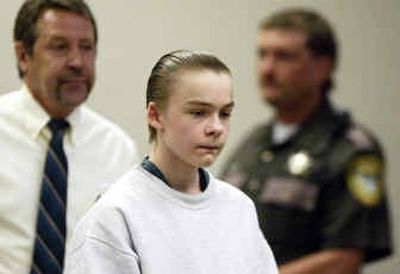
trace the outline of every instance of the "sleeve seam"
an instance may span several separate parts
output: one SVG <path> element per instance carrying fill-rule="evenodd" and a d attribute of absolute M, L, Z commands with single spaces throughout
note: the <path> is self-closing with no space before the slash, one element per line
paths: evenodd
<path fill-rule="evenodd" d="M 131 257 L 139 257 L 134 252 L 125 250 L 117 247 L 112 244 L 109 242 L 99 238 L 93 235 L 86 235 L 86 241 L 92 240 L 93 241 L 104 245 L 107 246 L 112 249 L 118 251 L 118 252 Z M 75 251 L 84 246 L 85 245 L 84 242 L 81 246 L 76 249 L 75 250 Z"/>

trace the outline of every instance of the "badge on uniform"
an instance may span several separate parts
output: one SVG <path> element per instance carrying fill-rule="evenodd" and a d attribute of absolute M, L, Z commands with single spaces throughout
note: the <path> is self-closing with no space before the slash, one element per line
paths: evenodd
<path fill-rule="evenodd" d="M 306 173 L 309 169 L 311 165 L 311 159 L 307 153 L 302 151 L 299 152 L 294 154 L 288 159 L 288 168 L 290 173 L 294 175 L 302 175 Z"/>
<path fill-rule="evenodd" d="M 353 160 L 350 166 L 349 171 L 347 177 L 347 184 L 349 189 L 352 194 L 359 202 L 365 206 L 376 206 L 381 201 L 383 194 L 383 166 L 382 161 L 379 157 L 371 155 L 365 155 L 363 156 L 359 156 Z"/>

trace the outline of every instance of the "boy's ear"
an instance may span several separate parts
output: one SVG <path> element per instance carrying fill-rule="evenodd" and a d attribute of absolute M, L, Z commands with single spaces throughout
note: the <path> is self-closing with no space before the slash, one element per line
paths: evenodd
<path fill-rule="evenodd" d="M 28 61 L 29 57 L 24 45 L 23 44 L 21 41 L 16 41 L 14 44 L 15 53 L 18 64 L 18 67 L 21 71 L 23 75 L 25 75 L 28 69 Z"/>
<path fill-rule="evenodd" d="M 162 125 L 160 117 L 161 115 L 160 109 L 158 107 L 154 102 L 150 102 L 148 105 L 147 110 L 147 123 L 152 127 L 157 130 L 161 130 L 162 129 Z"/>

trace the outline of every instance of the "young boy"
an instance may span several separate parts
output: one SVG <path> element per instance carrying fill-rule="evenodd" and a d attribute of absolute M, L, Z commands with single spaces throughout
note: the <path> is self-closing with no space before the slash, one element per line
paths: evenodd
<path fill-rule="evenodd" d="M 147 87 L 147 120 L 153 145 L 150 155 L 138 166 L 124 176 L 100 199 L 81 223 L 76 231 L 67 256 L 66 273 L 93 273 L 190 274 L 236 274 L 278 273 L 273 255 L 259 228 L 255 208 L 250 199 L 237 189 L 215 178 L 203 168 L 211 165 L 216 159 L 224 144 L 230 125 L 230 117 L 233 106 L 231 73 L 223 63 L 213 56 L 206 53 L 186 51 L 176 51 L 163 56 L 153 68 Z"/>

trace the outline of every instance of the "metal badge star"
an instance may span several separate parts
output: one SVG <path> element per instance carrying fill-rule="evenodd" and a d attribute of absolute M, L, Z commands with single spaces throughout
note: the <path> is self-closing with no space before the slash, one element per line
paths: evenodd
<path fill-rule="evenodd" d="M 299 152 L 295 154 L 294 154 L 289 158 L 288 163 L 288 168 L 290 172 L 294 175 L 301 175 L 303 174 L 310 168 L 311 164 L 311 160 L 307 153 L 303 152 Z"/>

